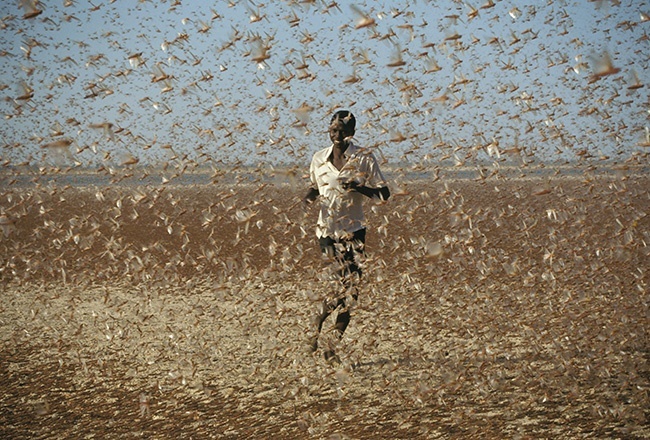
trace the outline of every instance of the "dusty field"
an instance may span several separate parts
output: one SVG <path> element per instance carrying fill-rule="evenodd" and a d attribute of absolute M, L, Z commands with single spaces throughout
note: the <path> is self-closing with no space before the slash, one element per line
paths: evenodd
<path fill-rule="evenodd" d="M 646 177 L 582 177 L 578 179 L 495 179 L 404 183 L 386 205 L 367 205 L 370 227 L 365 277 L 348 332 L 336 348 L 343 364 L 328 365 L 320 353 L 306 354 L 305 345 L 310 318 L 328 289 L 312 230 L 317 212 L 294 204 L 304 191 L 301 185 L 185 186 L 78 188 L 5 186 L 0 198 L 7 235 L 0 235 L 0 438 L 374 438 L 650 438 L 650 396 L 648 282 L 650 247 L 650 180 Z"/>

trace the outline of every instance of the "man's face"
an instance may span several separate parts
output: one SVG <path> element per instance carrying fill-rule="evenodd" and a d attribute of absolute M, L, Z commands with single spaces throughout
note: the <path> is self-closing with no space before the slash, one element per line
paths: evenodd
<path fill-rule="evenodd" d="M 337 119 L 333 121 L 329 128 L 329 132 L 330 138 L 332 142 L 335 146 L 339 146 L 344 144 L 346 138 L 354 134 L 345 130 L 343 122 Z"/>

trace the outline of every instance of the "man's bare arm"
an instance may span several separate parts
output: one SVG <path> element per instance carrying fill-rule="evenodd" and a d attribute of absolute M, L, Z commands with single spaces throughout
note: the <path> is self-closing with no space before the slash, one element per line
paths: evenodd
<path fill-rule="evenodd" d="M 367 187 L 359 184 L 356 181 L 352 180 L 351 181 L 344 183 L 343 186 L 346 190 L 352 191 L 356 191 L 370 198 L 380 198 L 383 200 L 388 200 L 390 196 L 390 192 L 387 186 L 376 188 Z"/>

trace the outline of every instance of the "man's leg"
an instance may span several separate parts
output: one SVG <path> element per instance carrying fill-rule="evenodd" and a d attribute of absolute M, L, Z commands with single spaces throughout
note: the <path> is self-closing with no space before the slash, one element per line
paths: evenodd
<path fill-rule="evenodd" d="M 337 307 L 339 303 L 332 304 L 325 299 L 320 306 L 318 314 L 314 317 L 313 322 L 314 332 L 308 341 L 309 346 L 312 352 L 317 350 L 319 336 L 324 322 Z M 318 239 L 320 248 L 323 255 L 325 255 L 330 259 L 336 257 L 335 241 L 329 237 L 322 237 Z"/>
<path fill-rule="evenodd" d="M 363 254 L 365 243 L 365 229 L 354 232 L 350 239 L 339 242 L 327 237 L 319 238 L 319 244 L 323 253 L 331 258 L 336 259 L 341 266 L 339 273 L 340 280 L 343 287 L 343 294 L 333 301 L 324 301 L 319 312 L 314 321 L 316 332 L 309 340 L 311 350 L 316 351 L 318 344 L 318 339 L 324 322 L 337 308 L 341 308 L 336 319 L 335 328 L 337 339 L 341 339 L 349 324 L 351 316 L 345 294 L 353 289 L 352 298 L 356 301 L 358 294 L 356 284 L 362 273 L 357 261 L 359 256 Z M 326 360 L 336 358 L 331 348 L 324 353 Z"/>
<path fill-rule="evenodd" d="M 363 255 L 365 243 L 366 230 L 362 229 L 355 232 L 349 241 L 345 242 L 345 251 L 343 255 L 343 259 L 342 282 L 345 287 L 346 293 L 351 292 L 352 299 L 356 302 L 358 295 L 357 284 L 362 275 L 362 271 L 359 265 L 359 258 Z M 335 327 L 341 337 L 350 323 L 350 308 L 352 304 L 347 304 L 347 298 L 343 297 L 341 301 L 342 309 L 338 314 Z"/>
<path fill-rule="evenodd" d="M 365 228 L 354 233 L 350 240 L 344 241 L 344 249 L 341 260 L 342 264 L 341 277 L 341 282 L 344 287 L 345 295 L 338 300 L 337 307 L 341 307 L 337 316 L 334 328 L 338 339 L 341 339 L 350 322 L 351 317 L 350 308 L 353 305 L 347 302 L 351 297 L 353 301 L 357 301 L 358 295 L 357 284 L 362 274 L 358 259 L 363 255 L 365 243 Z M 339 360 L 334 352 L 333 348 L 329 348 L 324 354 L 326 360 Z M 346 294 L 351 293 L 351 295 Z"/>

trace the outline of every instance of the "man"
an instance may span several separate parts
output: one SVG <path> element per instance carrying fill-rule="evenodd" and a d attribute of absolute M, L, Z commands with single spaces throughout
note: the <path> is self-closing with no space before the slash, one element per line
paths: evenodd
<path fill-rule="evenodd" d="M 316 232 L 322 253 L 339 265 L 337 276 L 342 286 L 342 291 L 335 292 L 334 299 L 324 300 L 314 323 L 314 334 L 310 337 L 309 345 L 312 352 L 317 350 L 319 336 L 324 322 L 331 313 L 340 308 L 335 325 L 335 330 L 340 340 L 350 321 L 350 312 L 346 297 L 349 291 L 355 301 L 358 293 L 354 284 L 362 273 L 358 260 L 364 251 L 366 230 L 364 213 L 362 203 L 364 197 L 386 200 L 390 197 L 390 192 L 374 155 L 368 150 L 356 146 L 351 140 L 355 133 L 356 120 L 352 113 L 346 110 L 340 110 L 333 115 L 329 129 L 329 137 L 333 145 L 314 154 L 310 167 L 310 178 L 312 185 L 304 198 L 305 204 L 310 204 L 320 197 L 320 211 Z M 331 347 L 324 352 L 325 360 L 339 361 Z"/>

